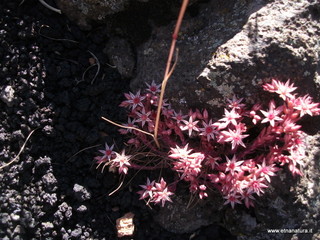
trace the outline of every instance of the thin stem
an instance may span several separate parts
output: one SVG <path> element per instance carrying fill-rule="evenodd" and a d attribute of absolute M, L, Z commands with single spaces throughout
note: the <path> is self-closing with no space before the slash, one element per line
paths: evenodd
<path fill-rule="evenodd" d="M 51 40 L 58 41 L 65 41 L 75 43 L 79 43 L 79 42 L 69 39 L 62 39 L 56 38 L 52 38 L 41 33 L 42 28 L 45 27 L 49 28 L 49 26 L 47 25 L 41 25 L 41 26 L 38 31 L 38 34 L 41 36 Z"/>
<path fill-rule="evenodd" d="M 2 169 L 10 165 L 17 160 L 24 149 L 26 145 L 26 144 L 30 138 L 33 133 L 38 129 L 40 128 L 35 128 L 37 129 L 32 130 L 27 137 L 16 157 L 15 157 L 9 162 L 1 166 L 0 165 L 0 169 Z"/>
<path fill-rule="evenodd" d="M 44 6 L 52 11 L 56 12 L 57 13 L 62 14 L 61 10 L 53 7 L 48 4 L 43 0 L 39 0 L 40 3 Z"/>
<path fill-rule="evenodd" d="M 134 127 L 126 126 L 116 123 L 104 117 L 100 117 L 104 120 L 114 125 L 122 128 L 131 129 L 141 132 L 147 135 L 149 135 L 154 138 L 154 135 L 150 133 L 140 129 Z"/>
<path fill-rule="evenodd" d="M 136 164 L 131 163 L 130 168 L 134 169 L 143 170 L 154 170 L 159 169 L 164 167 L 162 165 L 158 166 L 143 166 Z"/>
<path fill-rule="evenodd" d="M 172 67 L 171 68 L 171 64 L 173 56 L 175 49 L 175 47 L 178 36 L 182 21 L 184 15 L 188 4 L 190 0 L 183 0 L 182 6 L 181 6 L 179 14 L 172 38 L 172 40 L 168 58 L 165 72 L 163 81 L 162 82 L 161 91 L 158 105 L 156 118 L 155 123 L 154 135 L 154 139 L 158 147 L 160 146 L 158 140 L 158 132 L 160 116 L 162 107 L 164 94 L 167 82 L 173 71 L 176 64 L 176 61 Z"/>
<path fill-rule="evenodd" d="M 86 150 L 94 148 L 99 146 L 102 144 L 98 144 L 96 145 L 84 148 L 81 150 L 72 155 L 66 162 L 70 162 L 69 161 L 80 153 Z"/>
<path fill-rule="evenodd" d="M 91 82 L 91 86 L 92 85 L 98 75 L 100 71 L 100 64 L 99 60 L 92 52 L 88 50 L 88 52 L 92 55 L 96 62 L 97 66 L 97 71 L 94 77 Z"/>
<path fill-rule="evenodd" d="M 122 186 L 124 182 L 124 176 L 121 180 L 121 181 L 118 187 L 110 193 L 107 195 L 110 196 L 112 195 L 119 190 Z"/>

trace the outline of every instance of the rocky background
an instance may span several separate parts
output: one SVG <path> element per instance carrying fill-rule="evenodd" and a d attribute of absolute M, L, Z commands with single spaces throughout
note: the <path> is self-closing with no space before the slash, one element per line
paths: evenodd
<path fill-rule="evenodd" d="M 121 148 L 121 140 L 115 127 L 102 121 L 99 117 L 104 116 L 119 122 L 125 121 L 125 116 L 117 106 L 123 99 L 123 93 L 141 88 L 145 82 L 161 82 L 173 29 L 181 1 L 175 0 L 108 0 L 46 1 L 52 6 L 62 11 L 61 15 L 47 8 L 37 0 L 0 2 L 0 99 L 0 167 L 16 158 L 11 165 L 0 169 L 0 239 L 116 239 L 116 220 L 129 212 L 134 213 L 135 234 L 127 239 L 320 239 L 319 197 L 320 117 L 307 119 L 302 123 L 307 134 L 308 154 L 301 178 L 292 178 L 286 170 L 274 177 L 272 185 L 253 209 L 248 210 L 240 206 L 234 210 L 222 205 L 221 199 L 214 193 L 205 201 L 200 202 L 191 208 L 186 208 L 189 197 L 184 191 L 178 192 L 174 204 L 169 204 L 164 209 L 146 207 L 135 192 L 149 173 L 133 174 L 128 176 L 122 189 L 111 196 L 108 195 L 120 184 L 119 176 L 109 172 L 100 173 L 93 164 L 92 159 L 105 140 L 113 141 Z M 212 114 L 220 114 L 224 99 L 235 94 L 252 102 L 266 98 L 260 91 L 260 85 L 272 77 L 284 80 L 289 78 L 299 86 L 301 93 L 309 93 L 316 101 L 320 101 L 320 3 L 316 0 L 252 0 L 208 1 L 196 0 L 190 2 L 178 40 L 178 64 L 168 86 L 166 96 L 179 108 L 186 111 L 189 107 L 208 108 Z M 309 229 L 308 233 L 269 234 L 267 229 Z"/>

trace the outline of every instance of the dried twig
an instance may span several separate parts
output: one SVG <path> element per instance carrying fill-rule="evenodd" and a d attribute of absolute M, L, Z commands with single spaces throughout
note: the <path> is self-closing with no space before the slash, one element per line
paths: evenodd
<path fill-rule="evenodd" d="M 116 123 L 104 117 L 100 117 L 104 120 L 116 126 L 123 128 L 135 130 L 143 133 L 147 135 L 149 135 L 154 138 L 154 135 L 150 133 L 140 129 L 134 127 L 126 126 Z"/>
<path fill-rule="evenodd" d="M 88 52 L 92 55 L 96 62 L 97 63 L 91 66 L 93 66 L 97 65 L 97 69 L 96 73 L 94 77 L 91 81 L 91 83 L 92 85 L 98 75 L 100 71 L 100 63 L 98 59 L 92 52 L 88 50 Z"/>
<path fill-rule="evenodd" d="M 19 4 L 18 6 L 20 7 L 25 1 L 26 0 L 22 0 Z"/>
<path fill-rule="evenodd" d="M 0 169 L 2 169 L 10 165 L 19 158 L 20 155 L 24 149 L 26 145 L 26 144 L 30 138 L 33 133 L 38 129 L 40 128 L 35 128 L 37 129 L 32 130 L 27 137 L 25 141 L 20 149 L 20 150 L 16 157 L 14 157 L 11 161 L 7 163 L 2 166 L 0 166 Z"/>
<path fill-rule="evenodd" d="M 92 68 L 98 65 L 96 64 L 92 64 L 94 65 L 90 65 L 89 68 L 88 66 L 84 72 L 83 71 L 82 77 L 80 81 L 77 83 L 83 82 L 86 80 L 84 79 L 87 72 Z M 92 81 L 95 79 L 94 77 Z"/>
<path fill-rule="evenodd" d="M 39 0 L 40 3 L 44 6 L 50 10 L 51 10 L 57 13 L 62 14 L 61 10 L 53 7 L 48 4 L 43 0 Z"/>
<path fill-rule="evenodd" d="M 96 145 L 84 148 L 74 154 L 70 157 L 68 159 L 66 162 L 70 162 L 69 161 L 80 153 L 89 149 L 95 148 L 101 145 L 102 144 L 98 144 Z"/>
<path fill-rule="evenodd" d="M 45 27 L 50 27 L 47 25 L 41 25 L 41 26 L 38 32 L 39 35 L 48 39 L 58 41 L 66 41 L 74 43 L 79 43 L 78 41 L 70 40 L 71 39 L 66 39 L 52 38 L 42 34 L 41 31 L 42 28 Z"/>
<path fill-rule="evenodd" d="M 120 179 L 121 182 L 120 183 L 118 187 L 110 193 L 107 195 L 110 196 L 112 195 L 119 190 L 122 186 L 124 182 L 124 177 L 123 175 L 123 179 Z"/>

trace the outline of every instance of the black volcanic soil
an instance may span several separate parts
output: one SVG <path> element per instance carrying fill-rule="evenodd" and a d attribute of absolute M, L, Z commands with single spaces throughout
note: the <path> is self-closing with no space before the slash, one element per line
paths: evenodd
<path fill-rule="evenodd" d="M 120 191 L 108 196 L 119 184 L 119 176 L 110 172 L 100 173 L 93 164 L 93 158 L 105 141 L 121 144 L 117 128 L 101 120 L 102 115 L 119 122 L 125 121 L 125 115 L 119 110 L 118 105 L 123 99 L 123 93 L 128 92 L 129 80 L 121 78 L 118 72 L 108 64 L 108 59 L 102 51 L 109 36 L 103 26 L 98 26 L 89 31 L 82 31 L 65 17 L 47 9 L 36 0 L 26 0 L 20 5 L 21 1 L 0 1 L 0 91 L 13 90 L 12 98 L 5 95 L 0 103 L 0 167 L 17 156 L 22 147 L 23 150 L 15 162 L 0 170 L 0 239 L 116 239 L 115 220 L 128 212 L 134 212 L 136 230 L 134 236 L 127 239 L 169 239 L 182 240 L 229 239 L 222 229 L 211 226 L 201 229 L 195 233 L 183 234 L 173 234 L 163 229 L 154 222 L 153 217 L 158 208 L 148 209 L 143 201 L 139 201 L 136 193 L 139 184 L 147 178 L 143 172 L 136 177 Z M 92 54 L 96 55 L 101 67 L 96 78 L 97 66 L 91 66 Z M 23 145 L 28 136 L 34 130 L 29 140 Z"/>

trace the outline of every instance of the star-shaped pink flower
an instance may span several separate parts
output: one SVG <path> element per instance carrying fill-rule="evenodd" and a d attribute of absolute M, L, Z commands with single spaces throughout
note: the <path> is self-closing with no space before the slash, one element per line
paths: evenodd
<path fill-rule="evenodd" d="M 196 126 L 199 121 L 194 121 L 193 117 L 191 115 L 189 118 L 189 121 L 183 120 L 181 121 L 186 125 L 184 126 L 180 126 L 180 129 L 183 131 L 188 130 L 188 134 L 190 138 L 192 131 L 196 131 L 199 132 L 199 128 Z"/>

